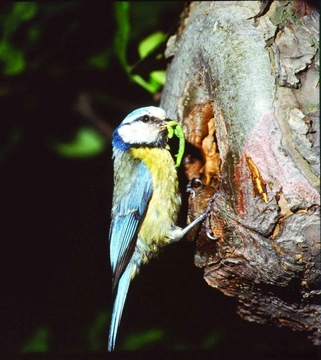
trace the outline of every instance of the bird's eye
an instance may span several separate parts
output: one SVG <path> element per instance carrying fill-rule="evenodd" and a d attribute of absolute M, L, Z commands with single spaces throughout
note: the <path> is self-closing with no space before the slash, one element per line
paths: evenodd
<path fill-rule="evenodd" d="M 148 115 L 144 115 L 142 118 L 142 121 L 146 123 L 147 122 L 148 122 L 150 118 L 149 117 Z"/>

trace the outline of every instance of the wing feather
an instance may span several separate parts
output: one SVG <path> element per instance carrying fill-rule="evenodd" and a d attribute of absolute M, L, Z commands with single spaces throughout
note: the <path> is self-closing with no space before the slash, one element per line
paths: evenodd
<path fill-rule="evenodd" d="M 110 240 L 110 257 L 113 274 L 113 290 L 117 287 L 118 281 L 132 257 L 135 247 L 140 224 L 144 217 L 150 199 L 152 195 L 153 188 L 151 175 L 147 167 L 140 161 L 136 166 L 134 171 L 130 174 L 130 179 L 125 179 L 124 176 L 118 176 L 118 183 L 114 186 L 125 190 L 124 192 L 118 191 L 113 200 L 114 204 L 112 212 L 112 219 L 109 236 Z"/>

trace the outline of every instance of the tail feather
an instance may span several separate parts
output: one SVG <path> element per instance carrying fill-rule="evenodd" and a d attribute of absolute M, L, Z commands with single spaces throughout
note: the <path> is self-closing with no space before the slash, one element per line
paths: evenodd
<path fill-rule="evenodd" d="M 126 269 L 121 276 L 118 283 L 116 295 L 114 302 L 114 305 L 112 315 L 111 323 L 109 332 L 108 347 L 108 351 L 113 351 L 115 347 L 116 337 L 117 337 L 117 333 L 121 318 L 127 294 L 131 279 L 132 267 L 130 262 Z"/>

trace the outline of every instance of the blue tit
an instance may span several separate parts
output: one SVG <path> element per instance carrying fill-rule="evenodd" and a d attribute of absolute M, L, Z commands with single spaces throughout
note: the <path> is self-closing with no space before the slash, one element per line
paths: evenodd
<path fill-rule="evenodd" d="M 157 255 L 159 248 L 182 238 L 190 228 L 203 219 L 203 215 L 196 219 L 184 229 L 174 226 L 181 203 L 178 185 L 178 180 L 173 158 L 169 152 L 167 122 L 165 110 L 153 106 L 140 108 L 130 113 L 116 129 L 113 134 L 114 184 L 113 201 L 109 236 L 110 244 L 110 259 L 113 277 L 113 292 L 115 297 L 108 342 L 108 351 L 114 351 L 116 338 L 130 282 L 138 272 L 141 266 Z"/>

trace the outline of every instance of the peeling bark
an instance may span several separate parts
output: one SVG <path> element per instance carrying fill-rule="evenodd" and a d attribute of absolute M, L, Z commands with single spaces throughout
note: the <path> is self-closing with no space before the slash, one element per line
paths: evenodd
<path fill-rule="evenodd" d="M 165 55 L 172 58 L 167 74 L 167 81 L 162 97 L 161 105 L 170 117 L 181 122 L 189 145 L 186 152 L 185 169 L 188 180 L 199 176 L 205 185 L 195 187 L 196 196 L 189 199 L 189 221 L 205 210 L 213 193 L 219 190 L 219 194 L 210 205 L 209 227 L 217 241 L 208 239 L 204 231 L 197 232 L 195 265 L 204 268 L 204 278 L 209 285 L 239 300 L 238 312 L 245 320 L 290 327 L 294 330 L 304 330 L 316 345 L 321 343 L 320 268 L 320 201 L 319 188 L 320 180 L 319 81 L 319 13 L 302 1 L 216 1 L 210 2 L 192 2 L 186 10 L 177 34 L 169 40 Z"/>

